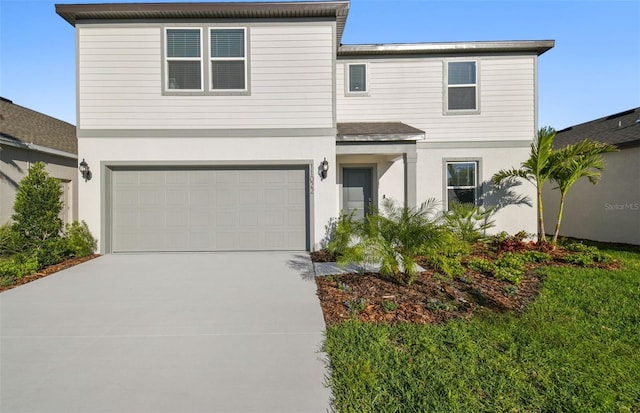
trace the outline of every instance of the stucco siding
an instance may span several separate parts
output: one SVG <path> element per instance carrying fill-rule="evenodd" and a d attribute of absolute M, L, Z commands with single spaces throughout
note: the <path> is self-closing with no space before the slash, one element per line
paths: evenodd
<path fill-rule="evenodd" d="M 29 167 L 38 160 L 46 163 L 45 169 L 52 177 L 69 182 L 68 187 L 70 193 L 68 198 L 70 205 L 64 206 L 69 209 L 67 219 L 74 220 L 78 218 L 78 172 L 76 159 L 69 158 L 7 146 L 2 146 L 0 153 L 0 225 L 9 221 L 12 215 L 15 198 L 20 181 L 28 174 Z"/>
<path fill-rule="evenodd" d="M 640 148 L 630 148 L 617 152 L 604 155 L 606 166 L 599 183 L 594 185 L 584 178 L 575 183 L 569 191 L 566 200 L 559 235 L 605 242 L 626 243 L 640 245 L 640 163 Z M 543 191 L 545 227 L 547 233 L 553 233 L 557 220 L 560 195 L 552 183 L 545 186 Z"/>
<path fill-rule="evenodd" d="M 365 59 L 339 60 L 336 67 L 337 107 L 337 122 L 376 121 L 401 121 L 426 131 L 427 141 L 504 140 L 531 140 L 535 133 L 536 91 L 535 55 L 515 56 L 498 56 L 468 57 L 460 60 L 477 60 L 478 66 L 479 112 L 471 114 L 446 114 L 444 108 L 445 79 L 444 74 L 444 65 L 447 59 L 439 57 L 401 58 L 393 59 Z M 368 93 L 364 96 L 345 96 L 345 66 L 349 63 L 368 63 Z"/>
<path fill-rule="evenodd" d="M 469 160 L 477 161 L 479 166 L 478 175 L 478 183 L 481 190 L 480 194 L 485 207 L 495 206 L 500 202 L 504 202 L 506 192 L 496 192 L 490 182 L 493 175 L 501 169 L 519 167 L 521 162 L 527 159 L 529 155 L 529 148 L 522 147 L 468 148 L 418 148 L 417 173 L 417 196 L 419 204 L 430 198 L 443 202 L 445 198 L 446 184 L 444 173 L 444 165 L 446 161 Z M 530 203 L 510 204 L 500 208 L 492 218 L 495 222 L 495 227 L 490 230 L 491 234 L 503 231 L 513 234 L 523 230 L 531 234 L 537 234 L 537 218 L 535 206 L 536 191 L 534 186 L 524 181 L 509 189 L 514 195 L 524 197 Z"/>
<path fill-rule="evenodd" d="M 162 26 L 132 27 L 128 25 L 105 27 L 78 24 L 79 64 L 79 116 L 78 127 L 82 129 L 142 129 L 179 128 L 183 129 L 286 128 L 327 128 L 333 126 L 333 50 L 334 25 L 328 23 L 293 23 L 236 25 L 242 27 L 248 27 L 249 95 L 209 95 L 170 96 L 162 94 Z M 207 64 L 203 73 L 207 75 Z"/>
<path fill-rule="evenodd" d="M 104 245 L 103 241 L 109 210 L 108 190 L 105 186 L 105 168 L 115 165 L 142 166 L 177 166 L 202 165 L 209 166 L 232 165 L 310 165 L 310 215 L 311 249 L 317 248 L 325 234 L 325 226 L 332 217 L 336 216 L 336 195 L 335 191 L 336 173 L 335 163 L 330 160 L 335 159 L 335 136 L 307 137 L 303 139 L 294 137 L 272 138 L 195 138 L 183 136 L 175 139 L 169 138 L 136 138 L 122 137 L 118 138 L 118 145 L 114 145 L 112 139 L 94 138 L 79 139 L 79 151 L 89 162 L 93 175 L 90 181 L 81 183 L 80 200 L 80 217 L 87 222 L 93 234 L 98 238 L 100 250 L 104 252 Z M 317 172 L 319 163 L 325 158 L 331 161 L 327 179 L 321 180 Z"/>

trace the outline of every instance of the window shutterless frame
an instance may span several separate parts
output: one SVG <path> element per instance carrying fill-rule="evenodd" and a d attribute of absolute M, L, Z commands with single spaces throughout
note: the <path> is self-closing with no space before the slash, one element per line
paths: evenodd
<path fill-rule="evenodd" d="M 209 74 L 209 92 L 244 92 L 248 91 L 248 56 L 247 27 L 209 27 L 207 31 L 209 43 L 209 66 L 208 70 Z"/>
<path fill-rule="evenodd" d="M 203 83 L 203 47 L 202 28 L 196 27 L 166 27 L 164 30 L 164 49 L 163 53 L 164 61 L 164 90 L 168 92 L 201 92 L 204 90 Z"/>
<path fill-rule="evenodd" d="M 478 175 L 479 161 L 473 160 L 450 160 L 445 162 L 445 173 L 444 177 L 445 183 L 445 204 L 446 210 L 450 210 L 453 202 L 470 203 L 478 205 Z"/>
<path fill-rule="evenodd" d="M 345 62 L 345 70 L 344 79 L 345 77 L 344 92 L 345 96 L 369 96 L 369 67 L 368 63 L 358 62 Z"/>
<path fill-rule="evenodd" d="M 479 72 L 479 60 L 444 60 L 444 112 L 446 114 L 473 114 L 480 113 Z"/>

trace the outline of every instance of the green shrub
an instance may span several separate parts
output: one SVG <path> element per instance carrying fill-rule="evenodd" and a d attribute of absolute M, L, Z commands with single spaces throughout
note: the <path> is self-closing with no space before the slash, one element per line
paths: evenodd
<path fill-rule="evenodd" d="M 463 274 L 465 270 L 461 263 L 460 258 L 456 257 L 451 257 L 444 255 L 433 255 L 428 258 L 428 263 L 431 268 L 442 273 L 451 278 L 459 276 Z"/>
<path fill-rule="evenodd" d="M 39 248 L 34 251 L 34 254 L 41 268 L 59 263 L 63 261 L 69 257 L 69 252 L 67 239 L 63 237 L 56 237 L 54 238 L 50 238 L 41 243 Z"/>
<path fill-rule="evenodd" d="M 482 258 L 472 258 L 467 264 L 469 268 L 477 272 L 489 275 L 491 275 L 495 272 L 496 266 L 493 262 Z"/>
<path fill-rule="evenodd" d="M 18 233 L 14 231 L 10 222 L 0 226 L 0 256 L 8 256 L 24 251 L 24 246 Z"/>
<path fill-rule="evenodd" d="M 77 257 L 82 257 L 90 255 L 94 253 L 97 247 L 97 240 L 92 235 L 85 221 L 80 222 L 75 221 L 72 223 L 66 225 L 65 233 L 67 240 L 67 246 L 70 253 Z"/>
<path fill-rule="evenodd" d="M 0 262 L 0 279 L 12 281 L 33 273 L 39 269 L 40 267 L 36 257 L 29 256 L 24 254 L 16 254 L 4 261 Z"/>
<path fill-rule="evenodd" d="M 60 237 L 62 222 L 59 216 L 62 206 L 61 198 L 62 192 L 59 180 L 49 176 L 45 169 L 44 163 L 38 161 L 29 168 L 27 176 L 21 180 L 15 199 L 12 229 L 17 233 L 22 244 L 35 251 L 41 248 L 47 240 Z"/>
<path fill-rule="evenodd" d="M 368 305 L 368 300 L 367 300 L 363 298 L 358 298 L 360 299 L 355 299 L 347 300 L 344 305 L 348 308 L 349 312 L 352 316 L 356 316 L 357 315 L 361 312 L 365 310 Z"/>
<path fill-rule="evenodd" d="M 522 253 L 528 263 L 547 263 L 551 261 L 551 257 L 550 254 L 544 252 L 532 250 L 527 250 Z"/>
<path fill-rule="evenodd" d="M 358 223 L 354 218 L 356 210 L 349 214 L 341 214 L 335 225 L 335 229 L 331 235 L 331 239 L 327 245 L 327 248 L 330 253 L 334 255 L 342 255 L 346 249 L 350 247 L 354 238 L 358 233 Z"/>
<path fill-rule="evenodd" d="M 398 307 L 398 303 L 392 300 L 385 300 L 383 301 L 382 302 L 382 308 L 385 313 L 389 313 L 395 311 Z"/>
<path fill-rule="evenodd" d="M 592 266 L 596 263 L 608 263 L 612 261 L 612 258 L 608 255 L 599 251 L 597 247 L 593 246 L 588 246 L 581 243 L 574 243 L 567 244 L 564 248 L 568 251 L 573 252 L 573 254 L 568 254 L 561 258 L 562 261 L 576 265 L 583 266 Z"/>
<path fill-rule="evenodd" d="M 479 207 L 473 204 L 454 202 L 451 207 L 451 209 L 443 214 L 445 224 L 457 238 L 466 242 L 473 243 L 486 237 L 486 231 L 495 226 L 491 217 L 496 209 L 490 208 Z"/>

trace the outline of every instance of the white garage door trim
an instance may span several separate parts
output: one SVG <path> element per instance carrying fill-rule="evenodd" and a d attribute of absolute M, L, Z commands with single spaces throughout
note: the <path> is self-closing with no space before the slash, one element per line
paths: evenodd
<path fill-rule="evenodd" d="M 104 165 L 103 229 L 105 252 L 219 251 L 252 250 L 310 250 L 310 232 L 311 196 L 309 180 L 310 164 L 210 165 L 153 164 Z M 199 196 L 206 201 L 200 204 L 192 200 Z M 124 198 L 132 195 L 132 203 Z M 258 207 L 244 207 L 252 204 Z"/>

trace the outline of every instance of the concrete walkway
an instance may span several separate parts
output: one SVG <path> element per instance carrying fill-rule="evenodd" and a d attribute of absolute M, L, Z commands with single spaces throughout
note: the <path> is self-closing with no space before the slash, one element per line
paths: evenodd
<path fill-rule="evenodd" d="M 321 352 L 324 324 L 313 278 L 313 269 L 307 253 L 224 253 L 107 255 L 23 286 L 0 294 L 0 411 L 5 412 L 294 412 L 325 412 L 329 410 L 330 391 L 323 385 L 327 374 L 326 355 Z"/>

